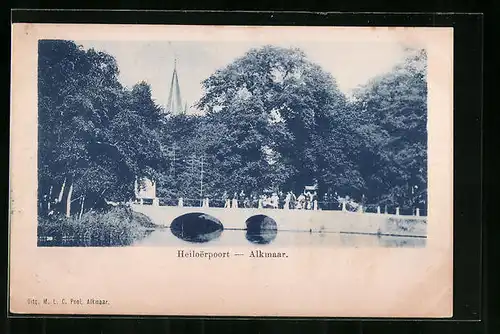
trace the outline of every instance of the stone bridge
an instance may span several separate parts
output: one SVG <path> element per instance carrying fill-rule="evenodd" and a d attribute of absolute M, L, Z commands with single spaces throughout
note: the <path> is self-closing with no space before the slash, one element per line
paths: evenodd
<path fill-rule="evenodd" d="M 246 229 L 246 221 L 250 218 L 257 215 L 264 215 L 273 219 L 276 223 L 278 231 L 327 232 L 358 233 L 421 237 L 427 237 L 427 217 L 359 212 L 355 212 L 327 210 L 301 210 L 257 208 L 232 208 L 161 206 L 138 204 L 131 204 L 132 210 L 147 215 L 157 226 L 168 227 L 175 218 L 190 213 L 200 213 L 207 214 L 219 220 L 226 229 Z"/>

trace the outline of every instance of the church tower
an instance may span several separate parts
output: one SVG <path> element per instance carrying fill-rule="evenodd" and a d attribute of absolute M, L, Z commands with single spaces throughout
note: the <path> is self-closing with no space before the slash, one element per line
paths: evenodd
<path fill-rule="evenodd" d="M 174 68 L 171 79 L 170 88 L 166 110 L 170 112 L 173 115 L 177 115 L 186 113 L 187 108 L 182 105 L 182 102 L 180 89 L 178 75 L 176 67 L 177 59 L 174 59 Z"/>

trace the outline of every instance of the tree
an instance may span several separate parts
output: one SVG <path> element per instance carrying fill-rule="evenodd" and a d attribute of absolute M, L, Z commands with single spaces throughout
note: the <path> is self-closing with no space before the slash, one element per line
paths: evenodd
<path fill-rule="evenodd" d="M 39 45 L 39 184 L 39 198 L 41 202 L 46 201 L 41 207 L 46 209 L 54 201 L 52 208 L 71 216 L 73 206 L 77 206 L 82 214 L 86 206 L 92 208 L 96 203 L 105 198 L 116 200 L 125 200 L 133 197 L 133 182 L 136 175 L 153 175 L 157 169 L 161 158 L 156 154 L 161 146 L 155 125 L 158 109 L 152 101 L 149 86 L 142 82 L 130 91 L 125 90 L 118 81 L 118 69 L 115 59 L 108 54 L 91 49 L 86 51 L 70 41 L 56 40 L 40 40 Z"/>
<path fill-rule="evenodd" d="M 222 177 L 229 176 L 233 187 L 259 189 L 271 186 L 302 191 L 304 185 L 317 181 L 323 186 L 341 186 L 350 182 L 357 184 L 357 175 L 352 176 L 348 171 L 352 168 L 349 153 L 353 140 L 341 130 L 349 115 L 346 99 L 338 89 L 334 78 L 315 64 L 309 61 L 300 49 L 288 49 L 272 46 L 266 46 L 258 49 L 253 49 L 227 66 L 217 71 L 202 83 L 206 92 L 196 105 L 206 112 L 208 120 L 217 126 L 220 141 L 208 150 L 216 158 Z"/>
<path fill-rule="evenodd" d="M 207 187 L 226 190 L 231 193 L 243 191 L 247 193 L 254 191 L 261 191 L 275 181 L 277 176 L 273 161 L 266 156 L 265 148 L 269 146 L 268 140 L 270 136 L 269 130 L 266 126 L 267 120 L 259 104 L 252 101 L 236 101 L 230 107 L 218 113 L 208 115 L 203 127 L 204 134 L 203 138 L 207 138 L 205 148 L 210 168 L 215 171 Z"/>
<path fill-rule="evenodd" d="M 357 129 L 364 141 L 365 148 L 360 152 L 359 159 L 364 161 L 361 172 L 367 181 L 367 190 L 372 198 L 382 204 L 400 206 L 405 209 L 410 209 L 418 204 L 423 205 L 426 201 L 427 179 L 427 84 L 426 79 L 427 59 L 425 50 L 407 50 L 407 55 L 401 63 L 395 66 L 391 72 L 377 77 L 357 91 L 355 104 L 360 116 L 367 120 L 366 124 Z"/>
<path fill-rule="evenodd" d="M 161 146 L 161 150 L 163 153 L 163 159 L 162 164 L 158 170 L 160 181 L 157 189 L 159 196 L 163 197 L 174 198 L 180 197 L 187 198 L 199 198 L 199 186 L 200 182 L 199 163 L 202 151 L 200 146 L 202 142 L 196 138 L 197 129 L 200 123 L 200 117 L 183 114 L 177 115 L 168 115 L 168 117 L 163 118 L 160 126 Z"/>

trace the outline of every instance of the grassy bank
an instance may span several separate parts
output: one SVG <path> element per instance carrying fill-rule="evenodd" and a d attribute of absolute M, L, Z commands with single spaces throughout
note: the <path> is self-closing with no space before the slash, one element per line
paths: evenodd
<path fill-rule="evenodd" d="M 155 227 L 151 220 L 143 214 L 135 212 L 127 207 L 117 207 L 105 212 L 91 212 L 83 214 L 81 218 L 73 217 L 68 218 L 62 215 L 56 215 L 49 217 L 39 217 L 38 222 L 38 246 L 124 246 L 132 244 L 133 242 L 146 236 L 151 229 Z"/>

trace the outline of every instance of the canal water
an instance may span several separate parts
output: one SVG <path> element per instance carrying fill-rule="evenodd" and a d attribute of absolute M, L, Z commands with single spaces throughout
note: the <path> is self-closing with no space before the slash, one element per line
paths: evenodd
<path fill-rule="evenodd" d="M 204 247 L 210 246 L 234 247 L 254 244 L 271 247 L 312 247 L 316 246 L 329 247 L 425 247 L 427 238 L 377 234 L 368 234 L 319 231 L 295 231 L 279 230 L 275 220 L 265 215 L 255 215 L 246 220 L 246 229 L 226 229 L 219 220 L 207 214 L 199 213 L 187 213 L 174 219 L 169 227 L 148 228 L 139 233 L 126 234 L 114 233 L 110 230 L 104 229 L 93 234 L 40 236 L 38 242 L 39 246 L 93 247 L 134 246 L 151 246 L 180 247 L 200 245 Z"/>
<path fill-rule="evenodd" d="M 358 234 L 346 233 L 316 233 L 292 231 L 266 231 L 258 233 L 250 234 L 245 230 L 231 230 L 225 229 L 221 232 L 212 235 L 213 239 L 209 236 L 200 242 L 195 242 L 187 240 L 183 240 L 182 235 L 175 233 L 169 228 L 158 228 L 148 235 L 132 244 L 132 246 L 169 246 L 182 247 L 189 246 L 194 247 L 198 246 L 202 247 L 211 246 L 226 246 L 230 247 L 255 244 L 256 245 L 279 247 L 312 247 L 317 246 L 340 247 L 399 247 L 412 248 L 425 247 L 426 243 L 426 238 L 420 237 L 408 237 L 381 235 Z"/>
<path fill-rule="evenodd" d="M 74 236 L 64 236 L 60 238 L 48 236 L 39 236 L 38 245 L 44 247 L 116 247 L 124 246 L 151 247 L 192 247 L 223 246 L 234 247 L 254 244 L 269 247 L 312 247 L 316 246 L 361 248 L 362 247 L 394 247 L 417 248 L 425 247 L 427 238 L 421 237 L 408 237 L 396 236 L 343 233 L 283 231 L 264 231 L 252 234 L 244 230 L 226 230 L 213 232 L 196 239 L 186 238 L 181 234 L 172 232 L 171 228 L 159 228 L 145 232 L 143 236 L 130 242 L 122 243 L 111 240 L 81 240 Z"/>

